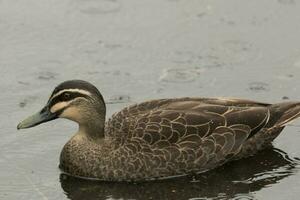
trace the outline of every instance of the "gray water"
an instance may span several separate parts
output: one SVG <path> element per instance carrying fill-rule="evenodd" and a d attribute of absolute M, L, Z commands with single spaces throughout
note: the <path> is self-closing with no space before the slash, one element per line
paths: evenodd
<path fill-rule="evenodd" d="M 36 200 L 57 199 L 225 199 L 299 199 L 300 170 L 300 119 L 288 126 L 274 142 L 274 148 L 263 151 L 253 157 L 230 163 L 217 169 L 197 176 L 150 183 L 130 184 L 97 182 L 80 180 L 59 174 L 58 159 L 62 147 L 77 129 L 76 124 L 65 120 L 56 120 L 28 130 L 17 131 L 16 126 L 20 120 L 42 108 L 54 87 L 62 81 L 70 79 L 83 79 L 94 83 L 102 93 L 108 103 L 108 116 L 129 104 L 157 98 L 191 96 L 211 97 L 220 96 L 238 97 L 270 102 L 293 100 L 300 100 L 300 3 L 295 0 L 229 0 L 223 1 L 201 0 L 58 0 L 47 1 L 26 0 L 0 0 L 0 126 L 0 199 Z"/>

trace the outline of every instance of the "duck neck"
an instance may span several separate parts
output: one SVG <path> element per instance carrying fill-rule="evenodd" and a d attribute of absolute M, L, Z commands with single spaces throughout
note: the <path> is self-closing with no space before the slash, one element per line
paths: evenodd
<path fill-rule="evenodd" d="M 85 116 L 85 120 L 84 118 L 80 123 L 79 121 L 79 133 L 85 135 L 87 138 L 92 140 L 93 141 L 97 141 L 104 138 L 105 118 L 105 110 L 99 111 L 91 111 L 87 112 L 82 116 Z"/>
<path fill-rule="evenodd" d="M 79 129 L 78 133 L 81 135 L 87 136 L 85 137 L 94 141 L 98 141 L 100 139 L 104 138 L 104 123 L 99 123 L 99 120 L 98 123 L 93 123 L 93 120 L 90 121 L 92 122 L 81 124 L 79 124 Z"/>

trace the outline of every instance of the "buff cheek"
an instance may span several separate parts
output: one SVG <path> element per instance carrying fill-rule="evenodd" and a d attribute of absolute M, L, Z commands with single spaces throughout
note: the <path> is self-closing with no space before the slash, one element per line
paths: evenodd
<path fill-rule="evenodd" d="M 67 102 L 60 102 L 58 103 L 57 103 L 50 108 L 50 112 L 53 113 L 54 113 L 68 106 L 70 104 Z"/>
<path fill-rule="evenodd" d="M 81 121 L 81 117 L 79 109 L 78 109 L 75 107 L 69 107 L 67 108 L 61 113 L 59 117 L 62 118 L 64 118 L 72 120 L 79 123 Z"/>

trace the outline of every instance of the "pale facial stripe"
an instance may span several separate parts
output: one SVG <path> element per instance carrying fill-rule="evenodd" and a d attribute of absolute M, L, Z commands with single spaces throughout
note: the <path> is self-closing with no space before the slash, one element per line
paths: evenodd
<path fill-rule="evenodd" d="M 72 101 L 67 101 L 69 102 L 61 102 L 57 103 L 50 108 L 50 112 L 53 113 L 54 113 L 68 106 Z"/>
<path fill-rule="evenodd" d="M 66 108 L 73 102 L 77 99 L 79 98 L 83 98 L 84 99 L 83 97 L 78 97 L 74 99 L 73 100 L 60 102 L 57 103 L 52 106 L 51 105 L 50 112 L 53 113 L 54 113 L 65 108 Z"/>
<path fill-rule="evenodd" d="M 50 101 L 61 94 L 65 92 L 76 92 L 80 93 L 84 95 L 91 96 L 91 93 L 88 91 L 80 89 L 63 89 L 65 90 L 61 90 L 52 96 L 49 101 Z"/>

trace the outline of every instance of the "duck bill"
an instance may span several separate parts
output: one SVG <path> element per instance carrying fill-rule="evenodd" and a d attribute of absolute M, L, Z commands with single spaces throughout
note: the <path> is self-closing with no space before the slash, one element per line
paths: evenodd
<path fill-rule="evenodd" d="M 17 129 L 23 129 L 33 127 L 45 122 L 53 120 L 59 117 L 58 116 L 56 113 L 51 113 L 48 106 L 46 106 L 39 112 L 31 116 L 30 116 L 18 124 Z"/>

